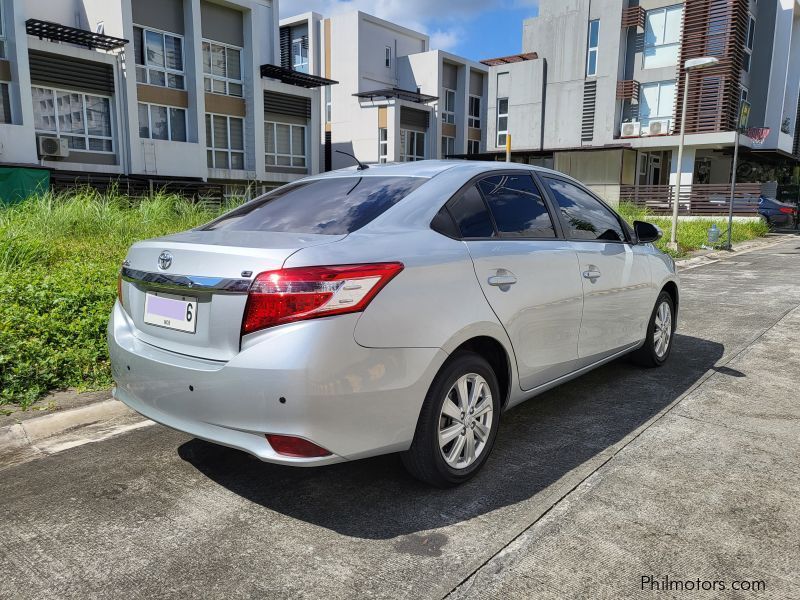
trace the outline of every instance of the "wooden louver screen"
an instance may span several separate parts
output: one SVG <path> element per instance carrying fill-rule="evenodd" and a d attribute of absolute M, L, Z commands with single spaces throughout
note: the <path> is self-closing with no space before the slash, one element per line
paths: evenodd
<path fill-rule="evenodd" d="M 675 113 L 676 119 L 676 131 L 679 130 L 685 81 L 684 62 L 689 59 L 710 56 L 718 58 L 720 62 L 713 67 L 691 72 L 687 106 L 686 133 L 703 133 L 735 130 L 740 94 L 740 75 L 743 63 L 748 11 L 747 0 L 687 0 L 684 7 L 682 41 L 679 63 Z"/>
<path fill-rule="evenodd" d="M 616 95 L 617 99 L 638 101 L 639 97 L 639 89 L 640 89 L 638 81 L 632 80 L 617 81 Z"/>
<path fill-rule="evenodd" d="M 621 25 L 622 28 L 635 27 L 642 29 L 645 27 L 645 9 L 640 6 L 632 6 L 622 10 Z"/>

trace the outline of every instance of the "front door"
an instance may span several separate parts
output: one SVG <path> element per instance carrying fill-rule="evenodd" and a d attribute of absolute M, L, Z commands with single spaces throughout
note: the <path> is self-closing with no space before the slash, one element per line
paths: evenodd
<path fill-rule="evenodd" d="M 521 388 L 528 390 L 575 370 L 578 358 L 578 340 L 583 300 L 582 285 L 578 271 L 578 258 L 571 244 L 558 236 L 554 221 L 529 171 L 516 171 L 485 177 L 467 188 L 447 206 L 460 228 L 473 260 L 477 277 L 487 300 L 508 334 L 515 351 Z"/>
<path fill-rule="evenodd" d="M 632 245 L 617 215 L 586 190 L 565 179 L 548 176 L 542 178 L 561 214 L 561 221 L 567 236 L 577 254 L 584 295 L 584 306 L 579 338 L 578 354 L 582 365 L 589 364 L 636 344 L 644 338 L 650 315 L 650 305 L 654 302 L 649 261 L 639 247 Z"/>

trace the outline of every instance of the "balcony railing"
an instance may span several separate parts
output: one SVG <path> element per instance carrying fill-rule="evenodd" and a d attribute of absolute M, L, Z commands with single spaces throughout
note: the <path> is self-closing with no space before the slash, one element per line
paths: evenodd
<path fill-rule="evenodd" d="M 695 184 L 681 186 L 679 201 L 679 214 L 700 216 L 721 215 L 727 214 L 730 197 L 730 184 Z M 638 206 L 645 207 L 652 213 L 657 215 L 672 214 L 675 185 L 623 185 L 620 189 L 620 202 L 630 202 Z M 734 214 L 742 216 L 753 216 L 757 214 L 759 197 L 761 193 L 761 183 L 744 183 L 735 185 Z"/>

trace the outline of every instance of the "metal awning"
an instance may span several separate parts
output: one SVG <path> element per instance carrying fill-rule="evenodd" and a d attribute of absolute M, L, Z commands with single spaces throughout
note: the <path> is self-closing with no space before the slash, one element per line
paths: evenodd
<path fill-rule="evenodd" d="M 538 59 L 538 54 L 535 52 L 531 52 L 500 57 L 481 60 L 481 63 L 488 66 L 495 66 L 520 62 Z"/>
<path fill-rule="evenodd" d="M 338 81 L 333 80 L 276 65 L 269 64 L 265 64 L 260 67 L 261 76 L 280 80 L 281 82 L 301 87 L 312 88 L 338 84 Z"/>
<path fill-rule="evenodd" d="M 356 97 L 370 100 L 381 99 L 399 99 L 423 104 L 437 100 L 438 97 L 417 92 L 395 88 L 389 88 L 363 92 L 352 94 Z"/>
<path fill-rule="evenodd" d="M 90 31 L 67 26 L 52 22 L 31 18 L 26 21 L 26 30 L 27 34 L 54 42 L 63 42 L 88 47 L 86 48 L 109 51 L 123 48 L 129 41 L 125 39 L 96 33 Z"/>

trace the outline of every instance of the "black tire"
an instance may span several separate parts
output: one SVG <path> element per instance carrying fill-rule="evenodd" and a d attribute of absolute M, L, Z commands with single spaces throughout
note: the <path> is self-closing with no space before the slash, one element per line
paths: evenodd
<path fill-rule="evenodd" d="M 485 463 L 493 447 L 498 430 L 501 404 L 499 386 L 496 375 L 488 362 L 480 355 L 470 352 L 461 352 L 451 357 L 443 366 L 435 377 L 425 398 L 410 449 L 401 455 L 402 461 L 407 470 L 416 478 L 431 485 L 443 488 L 455 486 L 464 483 L 475 475 Z M 453 468 L 445 459 L 439 445 L 439 427 L 444 403 L 457 381 L 463 376 L 470 374 L 480 375 L 488 385 L 492 399 L 491 428 L 482 449 L 471 464 L 462 468 Z"/>
<path fill-rule="evenodd" d="M 659 296 L 656 302 L 648 325 L 647 336 L 644 345 L 632 354 L 632 358 L 639 365 L 650 368 L 661 367 L 668 359 L 672 349 L 676 324 L 674 303 L 672 297 L 669 293 L 662 291 Z M 657 327 L 656 322 L 661 304 L 665 304 L 668 306 L 670 318 L 670 325 L 669 340 L 665 351 L 659 353 L 656 347 L 655 336 Z"/>

